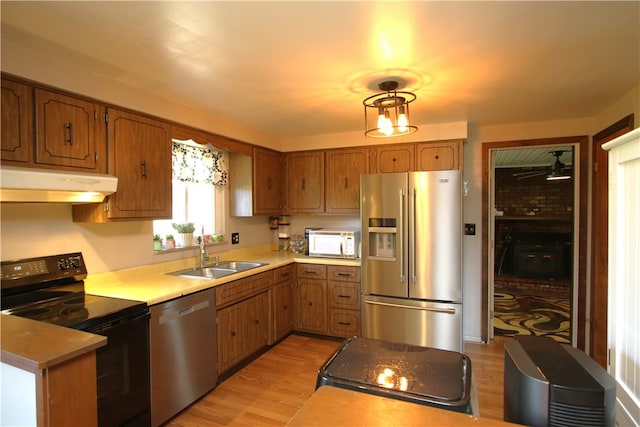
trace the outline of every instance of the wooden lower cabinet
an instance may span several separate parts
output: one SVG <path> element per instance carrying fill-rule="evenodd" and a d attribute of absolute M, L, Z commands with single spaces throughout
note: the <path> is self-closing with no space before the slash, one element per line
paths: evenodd
<path fill-rule="evenodd" d="M 273 315 L 272 324 L 272 332 L 269 344 L 272 344 L 285 337 L 293 330 L 294 324 L 294 309 L 293 305 L 294 301 L 293 293 L 294 273 L 294 264 L 274 269 L 274 286 L 272 292 L 272 311 Z"/>
<path fill-rule="evenodd" d="M 217 311 L 218 362 L 218 372 L 223 373 L 254 353 L 267 345 L 268 307 L 267 291 L 260 294 Z"/>
<path fill-rule="evenodd" d="M 296 300 L 296 330 L 339 337 L 349 337 L 360 334 L 361 330 L 360 311 L 360 267 L 310 264 L 298 264 L 297 269 Z"/>
<path fill-rule="evenodd" d="M 360 268 L 347 266 L 331 266 L 327 266 L 328 272 L 328 301 L 329 335 L 346 338 L 361 335 L 360 289 Z"/>

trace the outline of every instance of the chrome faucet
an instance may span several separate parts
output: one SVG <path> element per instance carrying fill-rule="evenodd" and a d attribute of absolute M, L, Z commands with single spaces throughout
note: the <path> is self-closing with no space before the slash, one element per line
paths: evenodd
<path fill-rule="evenodd" d="M 200 253 L 200 267 L 202 268 L 206 267 L 206 264 L 209 259 L 209 256 L 207 250 L 205 246 L 204 231 L 204 226 L 202 229 L 202 233 L 199 239 Z"/>

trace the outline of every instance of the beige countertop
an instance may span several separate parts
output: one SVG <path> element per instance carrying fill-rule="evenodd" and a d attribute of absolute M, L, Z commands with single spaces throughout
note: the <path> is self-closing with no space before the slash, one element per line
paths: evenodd
<path fill-rule="evenodd" d="M 1 361 L 26 371 L 34 373 L 67 361 L 108 344 L 106 337 L 16 316 L 1 314 L 0 319 L 1 336 L 0 355 Z"/>
<path fill-rule="evenodd" d="M 427 425 L 442 426 L 509 426 L 513 424 L 460 413 L 408 402 L 330 386 L 321 386 L 311 397 L 288 423 L 287 426 L 392 426 L 423 426 Z"/>
<path fill-rule="evenodd" d="M 197 257 L 104 273 L 89 275 L 85 281 L 85 289 L 88 294 L 143 301 L 150 305 L 158 304 L 178 297 L 203 290 L 292 263 L 311 263 L 331 265 L 360 266 L 359 260 L 355 260 L 309 257 L 302 254 L 295 254 L 290 252 L 273 250 L 271 245 L 210 255 L 218 255 L 221 262 L 229 260 L 259 262 L 267 265 L 217 279 L 201 278 L 189 278 L 165 274 L 169 272 L 196 267 Z"/>

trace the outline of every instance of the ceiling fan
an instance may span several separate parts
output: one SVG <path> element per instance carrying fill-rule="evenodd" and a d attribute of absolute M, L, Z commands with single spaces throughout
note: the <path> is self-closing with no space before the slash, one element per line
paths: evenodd
<path fill-rule="evenodd" d="M 572 176 L 572 166 L 567 166 L 559 160 L 560 156 L 565 152 L 570 150 L 557 150 L 548 152 L 553 155 L 556 159 L 554 163 L 550 167 L 548 171 L 542 170 L 533 170 L 511 174 L 518 180 L 521 180 L 543 175 L 546 175 L 546 180 L 561 180 L 570 179 Z"/>

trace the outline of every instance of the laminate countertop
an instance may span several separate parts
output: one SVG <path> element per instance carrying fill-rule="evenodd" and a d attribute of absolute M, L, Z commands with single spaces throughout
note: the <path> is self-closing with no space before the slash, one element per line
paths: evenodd
<path fill-rule="evenodd" d="M 203 278 L 186 278 L 166 273 L 196 267 L 197 257 L 104 273 L 90 274 L 85 281 L 85 291 L 90 294 L 140 301 L 144 301 L 149 305 L 155 305 L 173 299 L 217 286 L 293 263 L 311 263 L 329 265 L 360 266 L 359 260 L 320 258 L 311 257 L 286 251 L 271 250 L 271 245 L 217 254 L 210 254 L 210 256 L 218 255 L 221 263 L 228 260 L 258 262 L 266 264 L 265 265 L 217 279 Z"/>
<path fill-rule="evenodd" d="M 108 344 L 106 337 L 16 316 L 1 314 L 0 319 L 1 339 L 0 350 L 0 357 L 2 362 L 32 373 L 60 364 Z"/>
<path fill-rule="evenodd" d="M 402 426 L 406 427 L 431 425 L 445 427 L 452 427 L 456 426 L 465 427 L 470 425 L 482 427 L 516 426 L 510 423 L 483 418 L 437 408 L 374 395 L 330 386 L 321 386 L 286 425 L 290 427 L 373 426 Z"/>

